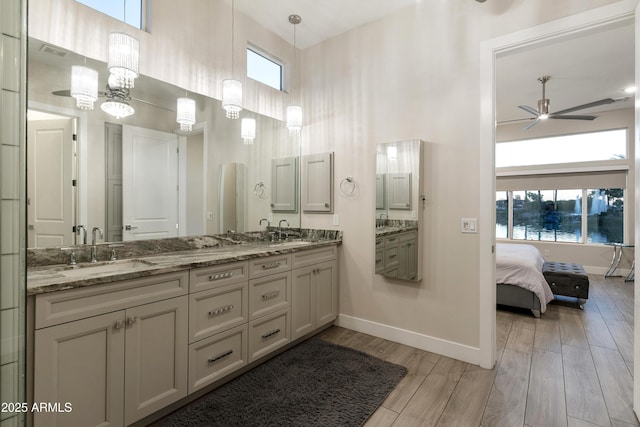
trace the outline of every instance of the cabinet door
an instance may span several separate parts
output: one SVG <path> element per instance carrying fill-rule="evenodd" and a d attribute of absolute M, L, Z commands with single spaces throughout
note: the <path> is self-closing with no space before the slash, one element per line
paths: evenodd
<path fill-rule="evenodd" d="M 411 173 L 391 173 L 389 176 L 388 190 L 389 205 L 389 209 L 398 210 L 411 210 Z"/>
<path fill-rule="evenodd" d="M 126 378 L 125 389 L 125 421 L 127 425 L 160 409 L 187 395 L 188 337 L 188 297 L 183 296 L 136 307 L 126 310 L 126 348 L 125 371 Z"/>
<path fill-rule="evenodd" d="M 273 212 L 297 212 L 298 176 L 298 157 L 287 157 L 289 158 L 272 159 L 272 200 L 271 207 Z"/>
<path fill-rule="evenodd" d="M 304 212 L 324 212 L 328 213 L 333 212 L 333 153 L 322 153 L 303 156 L 302 175 L 302 207 Z"/>
<path fill-rule="evenodd" d="M 299 338 L 315 329 L 316 323 L 315 284 L 315 272 L 317 267 L 315 265 L 307 267 L 293 270 L 292 275 L 292 301 L 291 324 L 292 340 Z"/>
<path fill-rule="evenodd" d="M 45 328 L 35 331 L 34 382 L 34 402 L 58 402 L 62 405 L 68 402 L 72 405 L 70 412 L 34 412 L 34 426 L 123 426 L 123 419 L 124 355 L 125 342 L 124 311 L 120 311 Z"/>
<path fill-rule="evenodd" d="M 334 260 L 318 264 L 315 269 L 315 284 L 316 314 L 316 328 L 331 322 L 337 318 L 338 310 L 338 274 L 337 261 Z"/>

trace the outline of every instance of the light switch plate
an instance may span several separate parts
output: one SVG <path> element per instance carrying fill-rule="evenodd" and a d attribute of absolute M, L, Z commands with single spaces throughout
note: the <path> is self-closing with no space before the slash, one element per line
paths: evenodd
<path fill-rule="evenodd" d="M 213 221 L 213 212 L 209 211 L 207 213 L 207 220 L 209 221 Z"/>
<path fill-rule="evenodd" d="M 476 233 L 478 232 L 477 227 L 477 218 L 462 218 L 461 221 L 461 232 L 464 233 Z"/>
<path fill-rule="evenodd" d="M 339 216 L 336 214 L 334 214 L 333 217 L 333 224 L 334 226 L 338 226 L 339 224 Z"/>

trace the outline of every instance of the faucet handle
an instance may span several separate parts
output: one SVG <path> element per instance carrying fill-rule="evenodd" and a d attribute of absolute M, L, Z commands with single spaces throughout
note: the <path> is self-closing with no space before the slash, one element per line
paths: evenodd
<path fill-rule="evenodd" d="M 70 258 L 69 265 L 76 265 L 77 263 L 77 258 L 75 252 L 75 248 L 73 247 L 61 247 L 60 249 L 63 251 L 69 251 L 70 253 Z"/>
<path fill-rule="evenodd" d="M 116 243 L 112 244 L 109 244 L 109 248 L 111 249 L 110 260 L 110 261 L 114 261 L 117 260 L 115 248 L 124 246 L 124 244 Z"/>

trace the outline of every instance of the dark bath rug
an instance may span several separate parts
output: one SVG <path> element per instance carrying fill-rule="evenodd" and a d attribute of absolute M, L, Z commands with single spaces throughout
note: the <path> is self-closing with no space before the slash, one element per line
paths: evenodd
<path fill-rule="evenodd" d="M 329 343 L 316 338 L 312 338 L 268 361 L 153 424 L 156 427 L 193 426 L 337 426 L 360 426 L 367 420 L 406 374 L 406 368 L 382 360 L 358 351 Z"/>

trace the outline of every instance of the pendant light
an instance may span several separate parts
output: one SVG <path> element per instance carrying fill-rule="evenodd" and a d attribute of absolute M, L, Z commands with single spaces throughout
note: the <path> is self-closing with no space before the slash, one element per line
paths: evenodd
<path fill-rule="evenodd" d="M 289 129 L 290 135 L 296 135 L 300 133 L 302 129 L 302 107 L 295 104 L 295 95 L 294 98 L 294 105 L 288 106 L 287 109 L 287 128 Z M 291 91 L 293 94 L 294 90 L 293 77 L 295 76 L 296 54 L 296 25 L 301 22 L 301 16 L 293 14 L 288 17 L 289 22 L 293 25 L 293 60 L 291 70 Z"/>
<path fill-rule="evenodd" d="M 98 97 L 98 73 L 96 70 L 83 66 L 71 66 L 71 96 L 76 99 L 76 103 L 77 107 L 83 110 L 93 110 L 94 104 Z"/>
<path fill-rule="evenodd" d="M 139 73 L 138 69 L 139 63 L 139 43 L 137 39 L 123 32 L 115 32 L 110 34 L 109 38 L 108 69 L 110 73 L 118 77 L 121 86 L 128 89 L 134 87 L 134 80 L 138 77 Z"/>
<path fill-rule="evenodd" d="M 177 99 L 177 115 L 176 120 L 180 125 L 180 130 L 184 132 L 191 132 L 193 124 L 195 124 L 195 113 L 196 105 L 195 100 L 188 98 L 184 97 Z"/>
<path fill-rule="evenodd" d="M 232 0 L 232 10 L 231 33 L 231 79 L 227 79 L 223 81 L 222 94 L 222 107 L 226 112 L 226 118 L 235 119 L 239 118 L 239 113 L 242 109 L 242 82 L 233 79 L 234 73 L 234 46 L 235 24 L 235 13 L 234 0 Z"/>
<path fill-rule="evenodd" d="M 241 122 L 241 137 L 246 145 L 252 144 L 256 134 L 256 120 L 252 118 L 243 118 Z"/>

